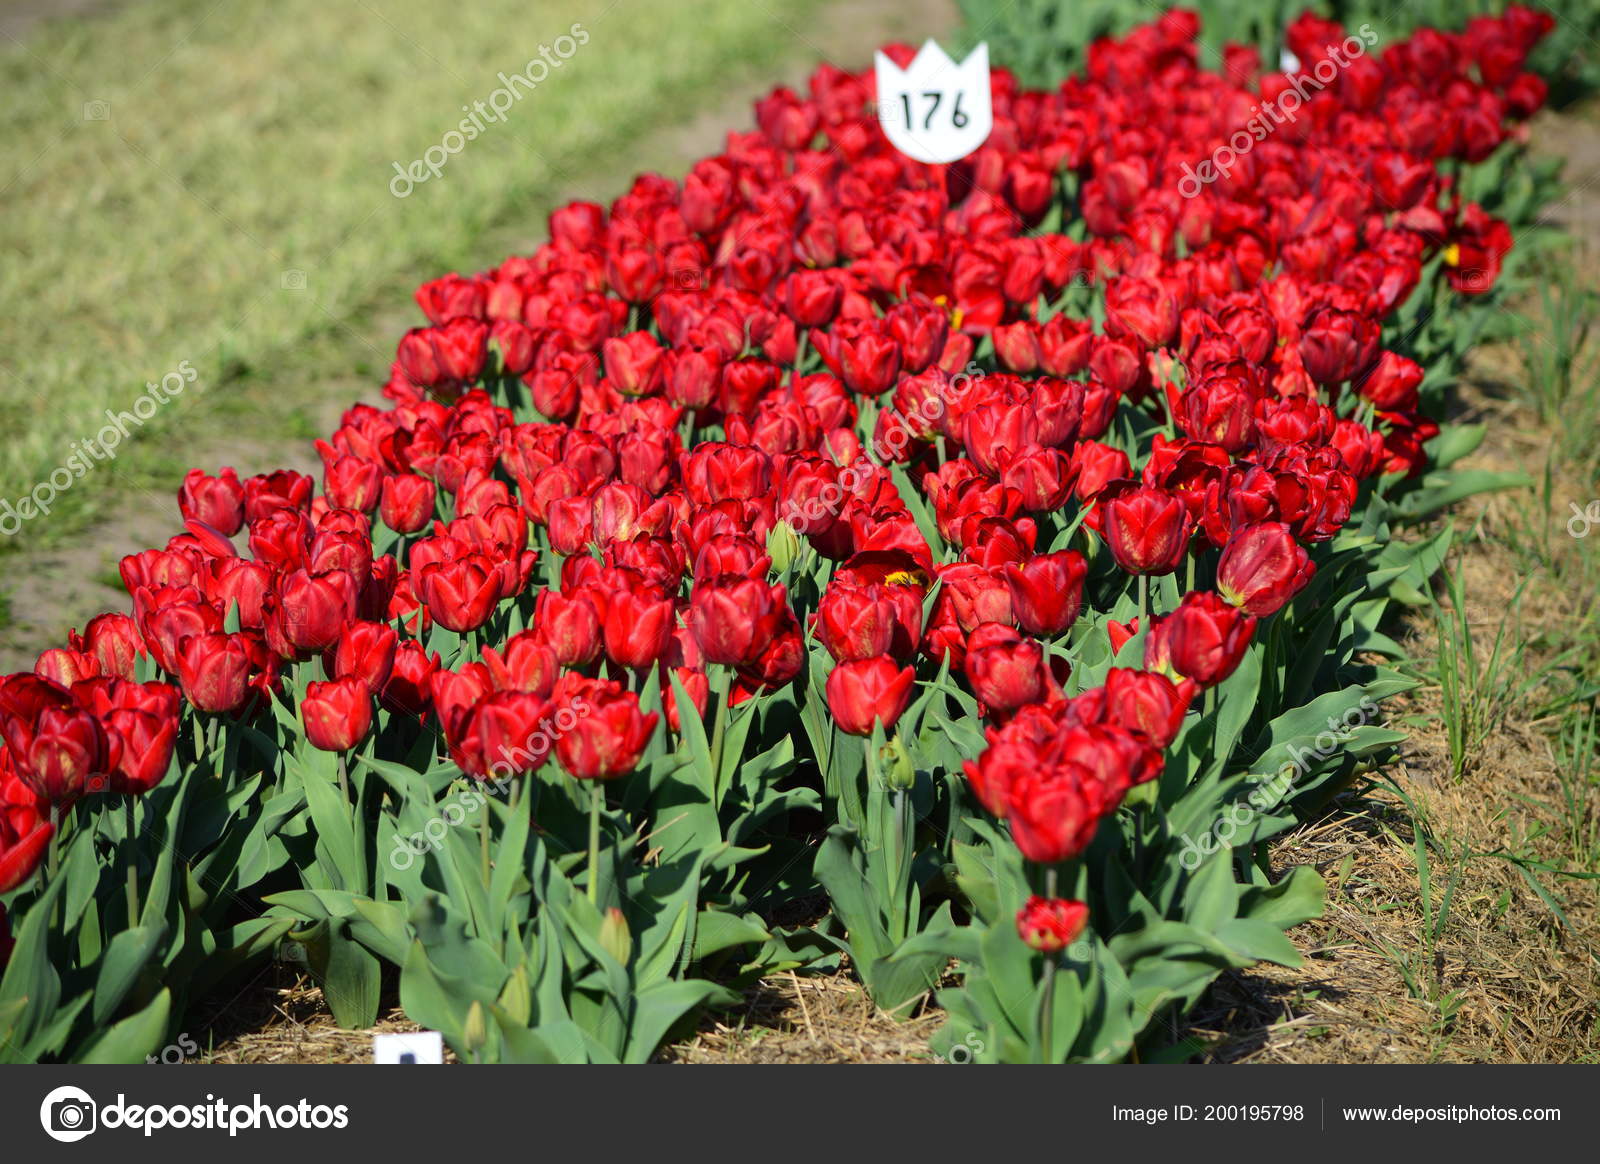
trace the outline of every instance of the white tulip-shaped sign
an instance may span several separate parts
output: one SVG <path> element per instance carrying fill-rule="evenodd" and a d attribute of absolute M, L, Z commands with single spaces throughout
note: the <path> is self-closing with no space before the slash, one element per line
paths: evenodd
<path fill-rule="evenodd" d="M 876 53 L 876 78 L 879 119 L 885 134 L 900 152 L 918 161 L 930 164 L 950 163 L 966 156 L 981 146 L 992 130 L 993 122 L 988 46 L 980 43 L 959 66 L 930 38 L 905 70 L 881 52 Z"/>

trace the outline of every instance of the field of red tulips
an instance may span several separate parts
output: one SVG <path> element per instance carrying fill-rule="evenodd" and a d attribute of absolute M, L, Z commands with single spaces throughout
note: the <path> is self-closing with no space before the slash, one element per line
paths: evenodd
<path fill-rule="evenodd" d="M 0 1061 L 139 1061 L 171 1040 L 191 1004 L 269 957 L 302 962 L 342 1026 L 371 1027 L 387 991 L 467 1062 L 638 1062 L 763 976 L 845 966 L 885 1013 L 943 1010 L 932 1052 L 1005 1063 L 1173 1058 L 1170 1024 L 1225 970 L 1299 959 L 1284 931 L 1322 910 L 1323 881 L 1307 866 L 1273 880 L 1263 849 L 1398 743 L 1382 702 L 1411 687 L 1386 620 L 1396 595 L 1425 591 L 1451 540 L 1426 519 L 1498 478 L 1453 468 L 1482 432 L 1441 425 L 1444 384 L 1477 337 L 1513 234 L 1550 194 L 1519 153 L 1545 83 L 1522 68 L 1549 18 L 1519 8 L 1371 51 L 1358 34 L 1306 15 L 1288 33 L 1300 70 L 1331 79 L 1309 91 L 1239 47 L 1212 73 L 1196 64 L 1196 20 L 1180 11 L 1089 50 L 1084 74 L 1035 92 L 994 71 L 992 135 L 961 163 L 928 166 L 898 154 L 878 126 L 872 76 L 819 67 L 804 94 L 780 88 L 680 182 L 645 174 L 608 207 L 577 201 L 550 215 L 548 243 L 478 274 L 430 279 L 415 294 L 427 322 L 401 337 L 382 408 L 353 406 L 320 451 L 324 478 L 192 469 L 179 494 L 185 530 L 120 564 L 130 601 L 0 684 Z"/>

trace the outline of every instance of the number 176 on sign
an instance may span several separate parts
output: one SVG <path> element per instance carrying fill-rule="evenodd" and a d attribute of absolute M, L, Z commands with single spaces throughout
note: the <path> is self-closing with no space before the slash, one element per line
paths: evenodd
<path fill-rule="evenodd" d="M 991 133 L 993 121 L 987 44 L 979 44 L 959 66 L 930 38 L 905 70 L 880 51 L 876 56 L 877 102 L 882 129 L 893 145 L 906 156 L 931 165 L 953 162 L 975 151 Z"/>

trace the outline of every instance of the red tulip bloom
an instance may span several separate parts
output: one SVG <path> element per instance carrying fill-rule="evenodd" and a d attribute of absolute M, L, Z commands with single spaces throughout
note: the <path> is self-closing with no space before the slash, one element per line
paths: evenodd
<path fill-rule="evenodd" d="M 1015 917 L 1018 933 L 1026 945 L 1039 952 L 1050 954 L 1058 953 L 1076 941 L 1087 926 L 1089 907 L 1081 901 L 1031 896 Z"/>
<path fill-rule="evenodd" d="M 175 711 L 161 712 L 124 707 L 112 710 L 106 718 L 106 729 L 120 741 L 120 760 L 109 776 L 110 791 L 126 795 L 141 795 L 158 785 L 168 773 L 177 738 L 178 718 Z"/>
<path fill-rule="evenodd" d="M 461 633 L 476 629 L 486 623 L 500 602 L 502 576 L 490 558 L 482 553 L 470 553 L 461 559 L 424 566 L 416 580 L 418 595 L 435 621 L 447 629 Z"/>
<path fill-rule="evenodd" d="M 1071 549 L 1037 555 L 1021 564 L 1008 563 L 1002 568 L 1011 596 L 1011 610 L 1017 626 L 1027 633 L 1049 638 L 1066 631 L 1078 618 L 1082 604 L 1082 592 L 1088 567 L 1082 555 Z"/>
<path fill-rule="evenodd" d="M 372 697 L 367 685 L 361 679 L 352 677 L 323 682 L 309 682 L 300 710 L 307 739 L 315 747 L 325 751 L 342 752 L 353 748 L 366 737 L 372 725 Z"/>
<path fill-rule="evenodd" d="M 1183 559 L 1194 524 L 1180 497 L 1165 490 L 1128 481 L 1109 486 L 1096 503 L 1102 514 L 1101 534 L 1118 565 L 1127 573 L 1160 575 L 1174 572 Z"/>
<path fill-rule="evenodd" d="M 1236 529 L 1223 550 L 1218 566 L 1217 589 L 1227 601 L 1255 616 L 1270 615 L 1283 608 L 1308 582 L 1316 570 L 1305 549 L 1296 542 L 1288 526 L 1280 522 L 1264 522 Z"/>
<path fill-rule="evenodd" d="M 540 637 L 537 631 L 527 630 L 511 637 L 500 652 L 489 646 L 484 648 L 484 665 L 488 668 L 492 683 L 497 690 L 514 690 L 537 695 L 542 699 L 549 696 L 558 678 L 559 666 L 555 653 Z"/>
<path fill-rule="evenodd" d="M 43 802 L 11 772 L 8 754 L 0 753 L 0 894 L 5 894 L 26 882 L 45 857 L 54 828 L 49 822 Z M 0 955 L 0 968 L 4 965 L 5 958 Z"/>
<path fill-rule="evenodd" d="M 1115 724 L 1141 736 L 1157 749 L 1165 749 L 1177 737 L 1196 688 L 1193 683 L 1175 683 L 1166 676 L 1158 673 L 1113 667 L 1108 673 L 1104 689 L 1104 717 L 1107 722 Z"/>
<path fill-rule="evenodd" d="M 314 574 L 302 568 L 278 578 L 276 592 L 283 636 L 297 651 L 320 651 L 334 644 L 345 624 L 357 615 L 358 586 L 351 574 L 341 568 Z"/>
<path fill-rule="evenodd" d="M 479 779 L 507 779 L 519 774 L 538 771 L 547 759 L 553 744 L 555 729 L 549 717 L 550 706 L 542 697 L 529 692 L 507 690 L 492 693 L 476 704 L 458 724 L 450 741 L 450 754 L 462 771 Z"/>
<path fill-rule="evenodd" d="M 535 606 L 534 624 L 561 664 L 567 667 L 584 667 L 597 656 L 601 647 L 601 631 L 595 605 L 585 593 L 568 594 L 553 590 L 544 590 L 539 595 Z"/>
<path fill-rule="evenodd" d="M 895 643 L 898 624 L 896 605 L 878 589 L 844 586 L 834 583 L 823 595 L 815 614 L 814 631 L 817 639 L 835 660 L 840 662 L 889 654 Z"/>
<path fill-rule="evenodd" d="M 1208 590 L 1187 594 L 1176 610 L 1160 621 L 1172 669 L 1203 687 L 1215 686 L 1234 672 L 1248 647 L 1257 621 Z"/>
<path fill-rule="evenodd" d="M 1126 778 L 1110 783 L 1100 780 L 1092 770 L 1076 762 L 1068 761 L 1021 771 L 1007 790 L 1007 815 L 1014 841 L 1026 859 L 1042 864 L 1056 864 L 1078 856 L 1092 840 L 1102 818 L 1115 810 L 1130 785 Z"/>
<path fill-rule="evenodd" d="M 410 534 L 424 529 L 434 516 L 436 489 L 433 480 L 416 474 L 403 473 L 389 475 L 383 479 L 379 503 L 379 513 L 384 524 L 397 533 Z"/>
<path fill-rule="evenodd" d="M 183 640 L 178 661 L 178 675 L 185 696 L 198 711 L 231 715 L 243 706 L 249 693 L 247 685 L 251 668 L 251 656 L 240 636 L 221 633 L 193 635 Z"/>
<path fill-rule="evenodd" d="M 331 673 L 336 679 L 359 678 L 374 694 L 383 689 L 392 671 L 398 647 L 398 632 L 386 623 L 359 620 L 343 627 L 333 651 Z"/>
<path fill-rule="evenodd" d="M 631 772 L 637 765 L 649 743 L 659 719 L 656 713 L 642 713 L 636 694 L 623 691 L 616 684 L 589 682 L 568 694 L 557 713 L 556 754 L 563 768 L 577 780 L 612 780 Z M 570 726 L 564 726 L 562 719 L 564 713 L 574 718 Z"/>
<path fill-rule="evenodd" d="M 233 468 L 224 468 L 220 475 L 213 477 L 196 468 L 186 474 L 178 496 L 180 513 L 186 520 L 196 519 L 230 537 L 243 528 L 245 512 L 245 491 Z"/>
<path fill-rule="evenodd" d="M 134 678 L 134 669 L 137 659 L 147 653 L 136 623 L 127 614 L 107 613 L 92 618 L 83 631 L 80 649 L 94 655 L 99 663 L 102 674 L 111 675 L 130 680 Z"/>
<path fill-rule="evenodd" d="M 899 668 L 888 655 L 874 658 L 841 662 L 829 673 L 825 686 L 829 709 L 840 729 L 848 734 L 866 736 L 872 734 L 874 722 L 881 722 L 885 732 L 891 732 L 910 702 L 915 682 L 915 673 L 911 667 Z"/>
<path fill-rule="evenodd" d="M 421 643 L 408 641 L 398 645 L 388 678 L 378 695 L 380 703 L 389 710 L 412 716 L 423 716 L 432 706 L 431 679 L 439 669 L 438 655 L 429 656 Z"/>
<path fill-rule="evenodd" d="M 81 651 L 63 648 L 50 648 L 40 653 L 33 672 L 68 689 L 79 680 L 95 677 L 101 673 L 100 663 L 96 656 Z"/>
<path fill-rule="evenodd" d="M 121 740 L 107 735 L 98 717 L 74 707 L 43 709 L 31 724 L 14 715 L 5 716 L 0 726 L 17 775 L 36 794 L 57 807 L 67 807 L 86 794 L 105 791 L 108 776 L 121 758 Z"/>
<path fill-rule="evenodd" d="M 1002 624 L 982 624 L 969 637 L 963 669 L 975 694 L 987 711 L 1002 717 L 1026 705 L 1045 701 L 1051 689 L 1050 675 L 1045 665 L 1043 650 L 1037 641 L 1020 637 L 1015 630 Z"/>
<path fill-rule="evenodd" d="M 710 663 L 740 666 L 755 664 L 779 630 L 781 613 L 787 606 L 784 587 L 736 575 L 714 578 L 696 586 L 691 597 L 687 624 L 706 661 Z"/>

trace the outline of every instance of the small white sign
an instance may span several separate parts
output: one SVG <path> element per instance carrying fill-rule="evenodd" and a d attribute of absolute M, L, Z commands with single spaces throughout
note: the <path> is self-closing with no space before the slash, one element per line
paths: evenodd
<path fill-rule="evenodd" d="M 926 164 L 946 164 L 967 156 L 983 144 L 993 129 L 993 118 L 988 45 L 981 42 L 958 66 L 934 40 L 928 39 L 904 71 L 882 52 L 876 54 L 876 79 L 879 119 L 886 136 L 905 155 Z"/>
<path fill-rule="evenodd" d="M 443 1045 L 441 1033 L 434 1030 L 410 1033 L 374 1035 L 374 1064 L 423 1065 L 438 1065 L 443 1063 Z"/>

